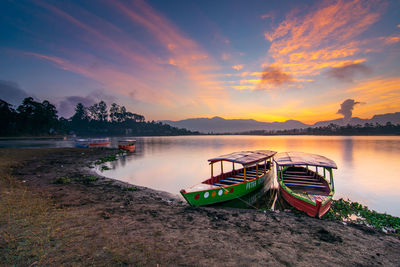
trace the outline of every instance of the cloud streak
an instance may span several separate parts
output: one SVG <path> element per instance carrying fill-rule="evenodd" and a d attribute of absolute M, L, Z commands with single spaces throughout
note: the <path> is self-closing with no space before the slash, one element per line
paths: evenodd
<path fill-rule="evenodd" d="M 339 1 L 331 2 L 325 1 L 304 15 L 299 10 L 295 10 L 288 14 L 286 18 L 274 31 L 265 33 L 265 39 L 272 43 L 269 52 L 276 63 L 283 67 L 285 71 L 289 72 L 296 76 L 316 75 L 320 73 L 323 68 L 330 68 L 344 64 L 346 60 L 357 60 L 355 57 L 363 52 L 360 41 L 356 39 L 359 36 L 378 20 L 381 15 L 382 11 L 375 2 L 369 1 L 358 1 Z"/>
<path fill-rule="evenodd" d="M 23 54 L 51 62 L 61 69 L 73 72 L 99 82 L 105 89 L 147 103 L 166 106 L 186 105 L 189 103 L 193 105 L 201 105 L 210 107 L 224 96 L 224 90 L 212 72 L 219 68 L 209 55 L 194 41 L 187 37 L 167 19 L 143 1 L 123 2 L 116 1 L 108 3 L 110 11 L 117 12 L 120 17 L 125 19 L 131 27 L 140 27 L 148 32 L 147 38 L 151 38 L 156 46 L 163 47 L 163 51 L 153 51 L 145 44 L 147 40 L 138 40 L 106 20 L 96 16 L 80 7 L 71 4 L 72 8 L 64 9 L 38 0 L 38 5 L 48 11 L 50 15 L 68 23 L 77 29 L 74 33 L 78 42 L 74 50 L 67 50 L 63 48 L 51 55 L 47 53 L 25 52 Z M 79 50 L 83 44 L 87 45 L 84 50 Z M 64 55 L 59 55 L 61 50 Z"/>
<path fill-rule="evenodd" d="M 232 66 L 232 68 L 238 71 L 241 71 L 239 70 L 243 69 L 243 65 L 236 65 Z"/>
<path fill-rule="evenodd" d="M 364 75 L 372 73 L 372 72 L 371 68 L 364 64 L 360 63 L 352 63 L 348 64 L 343 65 L 345 66 L 339 67 L 333 67 L 329 69 L 326 73 L 326 75 L 332 78 L 334 78 L 338 80 L 348 82 L 352 82 L 354 77 L 358 74 L 364 74 Z"/>

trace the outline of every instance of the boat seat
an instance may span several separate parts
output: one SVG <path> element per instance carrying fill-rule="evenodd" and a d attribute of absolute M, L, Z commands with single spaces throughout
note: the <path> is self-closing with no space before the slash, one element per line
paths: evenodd
<path fill-rule="evenodd" d="M 247 171 L 246 174 L 250 173 L 251 174 L 255 174 L 258 172 L 254 171 Z M 260 175 L 264 173 L 263 170 L 259 170 L 258 174 L 259 172 L 259 176 Z"/>
<path fill-rule="evenodd" d="M 229 180 L 240 182 L 243 182 L 243 179 L 231 177 L 228 177 L 224 179 Z"/>
<path fill-rule="evenodd" d="M 248 174 L 246 172 L 246 177 L 252 177 L 256 178 L 256 175 Z M 243 177 L 244 177 L 244 174 L 243 173 L 239 173 L 237 174 L 236 175 L 236 176 Z"/>
<path fill-rule="evenodd" d="M 220 182 L 231 184 L 235 184 L 239 182 L 228 180 L 220 180 Z"/>
<path fill-rule="evenodd" d="M 222 186 L 223 187 L 227 185 L 224 184 L 214 183 L 214 185 L 218 186 Z"/>
<path fill-rule="evenodd" d="M 285 183 L 286 186 L 295 186 L 306 187 L 321 188 L 326 188 L 326 186 L 313 185 L 301 184 L 297 184 Z"/>

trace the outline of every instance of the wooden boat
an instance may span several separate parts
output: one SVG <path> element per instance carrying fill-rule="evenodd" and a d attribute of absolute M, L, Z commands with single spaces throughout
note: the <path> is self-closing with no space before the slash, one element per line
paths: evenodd
<path fill-rule="evenodd" d="M 136 140 L 131 139 L 129 140 L 119 140 L 118 143 L 118 148 L 122 150 L 130 151 L 131 152 L 135 150 L 135 146 Z"/>
<path fill-rule="evenodd" d="M 110 142 L 108 138 L 98 138 L 96 139 L 76 139 L 75 142 L 75 146 L 78 147 L 86 147 L 84 148 L 93 147 L 100 147 L 107 146 L 111 143 Z"/>
<path fill-rule="evenodd" d="M 272 162 L 272 158 L 277 152 L 266 150 L 257 150 L 255 151 L 248 151 L 236 152 L 214 158 L 208 160 L 211 166 L 211 177 L 201 183 L 186 189 L 182 189 L 180 192 L 189 204 L 193 206 L 199 206 L 208 205 L 220 202 L 224 202 L 230 200 L 241 197 L 263 186 L 265 180 L 271 180 L 273 171 L 271 170 Z M 217 162 L 221 162 L 221 173 L 214 177 L 213 167 Z M 224 173 L 223 170 L 223 161 L 232 162 L 232 170 Z M 235 169 L 235 163 L 243 166 L 239 169 Z"/>
<path fill-rule="evenodd" d="M 279 192 L 289 204 L 299 210 L 306 212 L 309 216 L 314 217 L 318 216 L 320 218 L 329 210 L 334 193 L 334 185 L 332 169 L 337 169 L 336 163 L 328 158 L 318 155 L 299 152 L 285 152 L 283 153 L 278 153 L 274 158 L 276 165 L 278 184 L 279 182 Z"/>

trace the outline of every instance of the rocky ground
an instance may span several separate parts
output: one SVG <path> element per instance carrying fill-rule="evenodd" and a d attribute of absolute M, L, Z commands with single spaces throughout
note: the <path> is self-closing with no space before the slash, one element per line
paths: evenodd
<path fill-rule="evenodd" d="M 398 236 L 385 234 L 359 225 L 345 225 L 340 222 L 315 219 L 290 212 L 263 212 L 255 210 L 244 210 L 221 208 L 192 208 L 176 196 L 142 187 L 130 185 L 96 175 L 88 166 L 101 157 L 115 154 L 116 150 L 108 149 L 1 149 L 0 159 L 7 159 L 11 162 L 2 168 L 10 168 L 10 175 L 2 182 L 0 205 L 0 259 L 1 265 L 49 265 L 150 265 L 217 266 L 341 265 L 375 265 L 400 266 L 400 240 Z M 38 202 L 39 207 L 27 215 L 18 211 L 22 208 L 28 210 L 33 209 Z M 26 216 L 30 216 L 31 223 L 25 224 Z M 14 206 L 13 204 L 26 198 L 25 202 Z M 34 246 L 42 248 L 36 251 Z"/>

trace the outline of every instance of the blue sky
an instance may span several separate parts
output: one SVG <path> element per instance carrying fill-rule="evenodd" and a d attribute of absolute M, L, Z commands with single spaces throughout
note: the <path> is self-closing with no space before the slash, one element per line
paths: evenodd
<path fill-rule="evenodd" d="M 117 102 L 133 112 L 143 114 L 149 120 L 175 120 L 197 117 L 251 118 L 263 121 L 281 121 L 293 119 L 309 122 L 343 117 L 337 112 L 345 100 L 354 98 L 353 115 L 365 118 L 378 114 L 400 111 L 399 43 L 400 39 L 399 1 L 154 1 L 41 1 L 1 1 L 0 6 L 0 98 L 15 104 L 24 96 L 31 95 L 40 100 L 47 99 L 58 106 L 61 115 L 69 117 L 78 101 L 88 106 L 103 99 L 109 104 Z"/>

